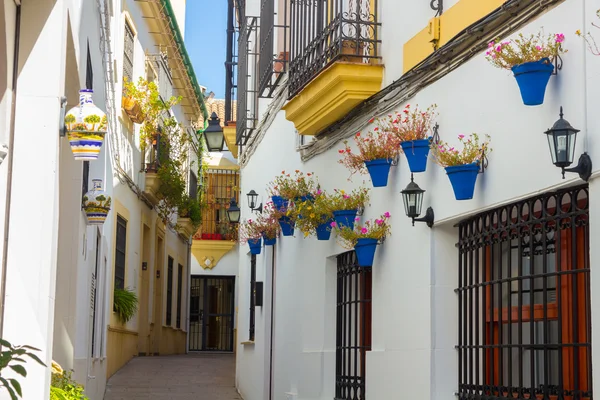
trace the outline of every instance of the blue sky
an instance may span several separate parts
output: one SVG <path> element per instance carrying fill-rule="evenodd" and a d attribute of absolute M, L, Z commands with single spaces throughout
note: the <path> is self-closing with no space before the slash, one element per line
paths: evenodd
<path fill-rule="evenodd" d="M 200 85 L 207 87 L 207 92 L 214 91 L 216 99 L 223 99 L 225 91 L 225 69 L 224 65 L 226 54 L 226 34 L 227 0 L 187 0 L 186 11 L 185 34 L 184 39 L 187 51 L 191 59 L 195 73 Z"/>

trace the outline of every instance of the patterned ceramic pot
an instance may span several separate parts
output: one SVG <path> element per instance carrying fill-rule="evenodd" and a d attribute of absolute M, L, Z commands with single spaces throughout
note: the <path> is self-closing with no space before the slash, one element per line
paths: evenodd
<path fill-rule="evenodd" d="M 102 180 L 98 179 L 93 179 L 93 189 L 86 193 L 83 198 L 83 209 L 86 215 L 88 225 L 101 225 L 104 223 L 111 208 L 111 197 L 106 195 L 106 194 L 102 189 Z"/>
<path fill-rule="evenodd" d="M 98 158 L 104 139 L 105 134 L 107 130 L 107 118 L 104 112 L 94 105 L 92 98 L 93 91 L 89 89 L 82 89 L 80 92 L 79 105 L 68 111 L 65 117 L 65 124 L 71 148 L 76 160 L 81 160 L 90 161 Z"/>

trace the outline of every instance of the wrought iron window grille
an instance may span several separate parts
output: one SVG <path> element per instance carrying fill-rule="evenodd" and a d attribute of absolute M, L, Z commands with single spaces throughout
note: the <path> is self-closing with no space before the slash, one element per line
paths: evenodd
<path fill-rule="evenodd" d="M 287 65 L 289 61 L 289 16 L 288 1 L 283 1 L 283 9 L 275 9 L 276 0 L 261 0 L 260 26 L 259 43 L 259 57 L 257 69 L 259 81 L 258 84 L 258 96 L 261 97 L 271 98 L 275 90 L 279 85 L 282 78 L 287 70 Z"/>
<path fill-rule="evenodd" d="M 289 78 L 290 98 L 297 94 L 322 71 L 336 61 L 341 61 L 359 63 L 376 63 L 380 59 L 378 46 L 380 42 L 378 29 L 379 25 L 377 10 L 377 0 L 290 0 L 290 51 Z"/>
<path fill-rule="evenodd" d="M 337 257 L 337 302 L 336 325 L 336 367 L 335 400 L 365 400 L 366 352 L 371 350 L 371 329 L 372 269 L 368 267 L 358 267 L 355 252 L 351 251 L 342 254 Z"/>
<path fill-rule="evenodd" d="M 134 32 L 132 28 L 126 20 L 124 31 L 124 46 L 123 69 L 123 78 L 126 78 L 128 81 L 132 81 L 133 77 L 134 53 L 134 40 L 135 36 Z"/>
<path fill-rule="evenodd" d="M 231 204 L 231 200 L 235 199 L 236 203 L 239 204 L 239 193 L 237 189 L 240 185 L 240 176 L 238 170 L 216 169 L 209 169 L 202 178 L 202 183 L 200 187 L 201 199 L 205 207 L 202 214 L 202 224 L 194 239 L 205 240 L 237 240 L 237 230 L 235 226 L 230 223 L 227 214 L 227 210 Z"/>
<path fill-rule="evenodd" d="M 488 211 L 462 221 L 458 225 L 459 234 L 458 287 L 456 291 L 458 296 L 458 396 L 460 400 L 489 400 L 513 398 L 525 399 L 538 398 L 549 399 L 592 400 L 591 307 L 590 295 L 589 222 L 589 193 L 586 185 L 548 193 Z"/>
<path fill-rule="evenodd" d="M 238 49 L 239 53 L 238 60 L 237 93 L 236 144 L 240 146 L 246 145 L 256 127 L 258 108 L 258 102 L 257 79 L 256 74 L 249 74 L 249 66 L 256 62 L 259 54 L 253 49 L 257 46 L 258 40 L 258 17 L 246 17 L 244 23 L 240 25 L 240 30 L 238 38 Z"/>

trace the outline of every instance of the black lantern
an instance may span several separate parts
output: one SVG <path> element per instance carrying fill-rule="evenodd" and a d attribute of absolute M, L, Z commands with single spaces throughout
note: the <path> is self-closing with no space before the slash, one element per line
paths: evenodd
<path fill-rule="evenodd" d="M 577 129 L 573 128 L 569 122 L 563 118 L 563 109 L 561 106 L 560 111 L 560 119 L 556 121 L 552 128 L 546 131 L 550 151 L 553 164 L 562 169 L 563 180 L 565 177 L 565 172 L 573 172 L 578 173 L 582 180 L 588 181 L 592 170 L 592 163 L 590 157 L 585 152 L 581 155 L 577 166 L 573 168 L 565 168 L 573 164 L 577 133 L 581 131 Z"/>
<path fill-rule="evenodd" d="M 208 127 L 204 131 L 204 135 L 206 144 L 209 152 L 219 152 L 223 151 L 224 142 L 225 140 L 222 127 L 220 125 L 220 120 L 215 112 L 213 112 L 210 118 L 208 123 Z"/>
<path fill-rule="evenodd" d="M 433 225 L 434 221 L 434 214 L 433 210 L 430 206 L 426 212 L 425 217 L 421 218 L 418 218 L 421 213 L 421 209 L 422 207 L 424 190 L 419 187 L 414 181 L 412 174 L 411 175 L 411 181 L 405 189 L 400 193 L 402 194 L 405 208 L 405 212 L 408 217 L 412 219 L 413 227 L 415 222 L 426 222 L 430 229 Z"/>
<path fill-rule="evenodd" d="M 235 200 L 235 198 L 232 198 L 230 204 L 229 208 L 227 210 L 227 216 L 230 222 L 235 224 L 239 223 L 240 219 L 241 211 Z"/>
<path fill-rule="evenodd" d="M 249 207 L 252 211 L 257 211 L 262 214 L 262 209 L 263 207 L 261 202 L 261 204 L 257 206 L 257 204 L 258 194 L 253 190 L 251 190 L 247 195 L 247 196 Z"/>

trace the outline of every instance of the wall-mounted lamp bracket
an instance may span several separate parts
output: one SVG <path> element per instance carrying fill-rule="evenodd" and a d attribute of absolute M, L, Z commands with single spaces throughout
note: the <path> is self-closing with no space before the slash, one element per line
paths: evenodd
<path fill-rule="evenodd" d="M 592 161 L 589 155 L 585 151 L 580 157 L 577 166 L 570 168 L 562 168 L 562 175 L 565 180 L 565 172 L 578 173 L 581 179 L 587 182 L 591 176 L 592 172 Z"/>
<path fill-rule="evenodd" d="M 67 103 L 67 99 L 64 95 L 59 99 L 60 101 L 60 105 L 61 109 L 60 111 L 59 132 L 59 136 L 61 137 L 65 137 L 66 135 L 66 126 L 64 121 L 65 119 L 66 107 Z"/>
<path fill-rule="evenodd" d="M 433 207 L 428 207 L 426 211 L 425 216 L 421 218 L 413 218 L 412 221 L 414 227 L 415 222 L 425 222 L 429 228 L 432 228 L 434 224 L 434 212 L 432 208 Z"/>

